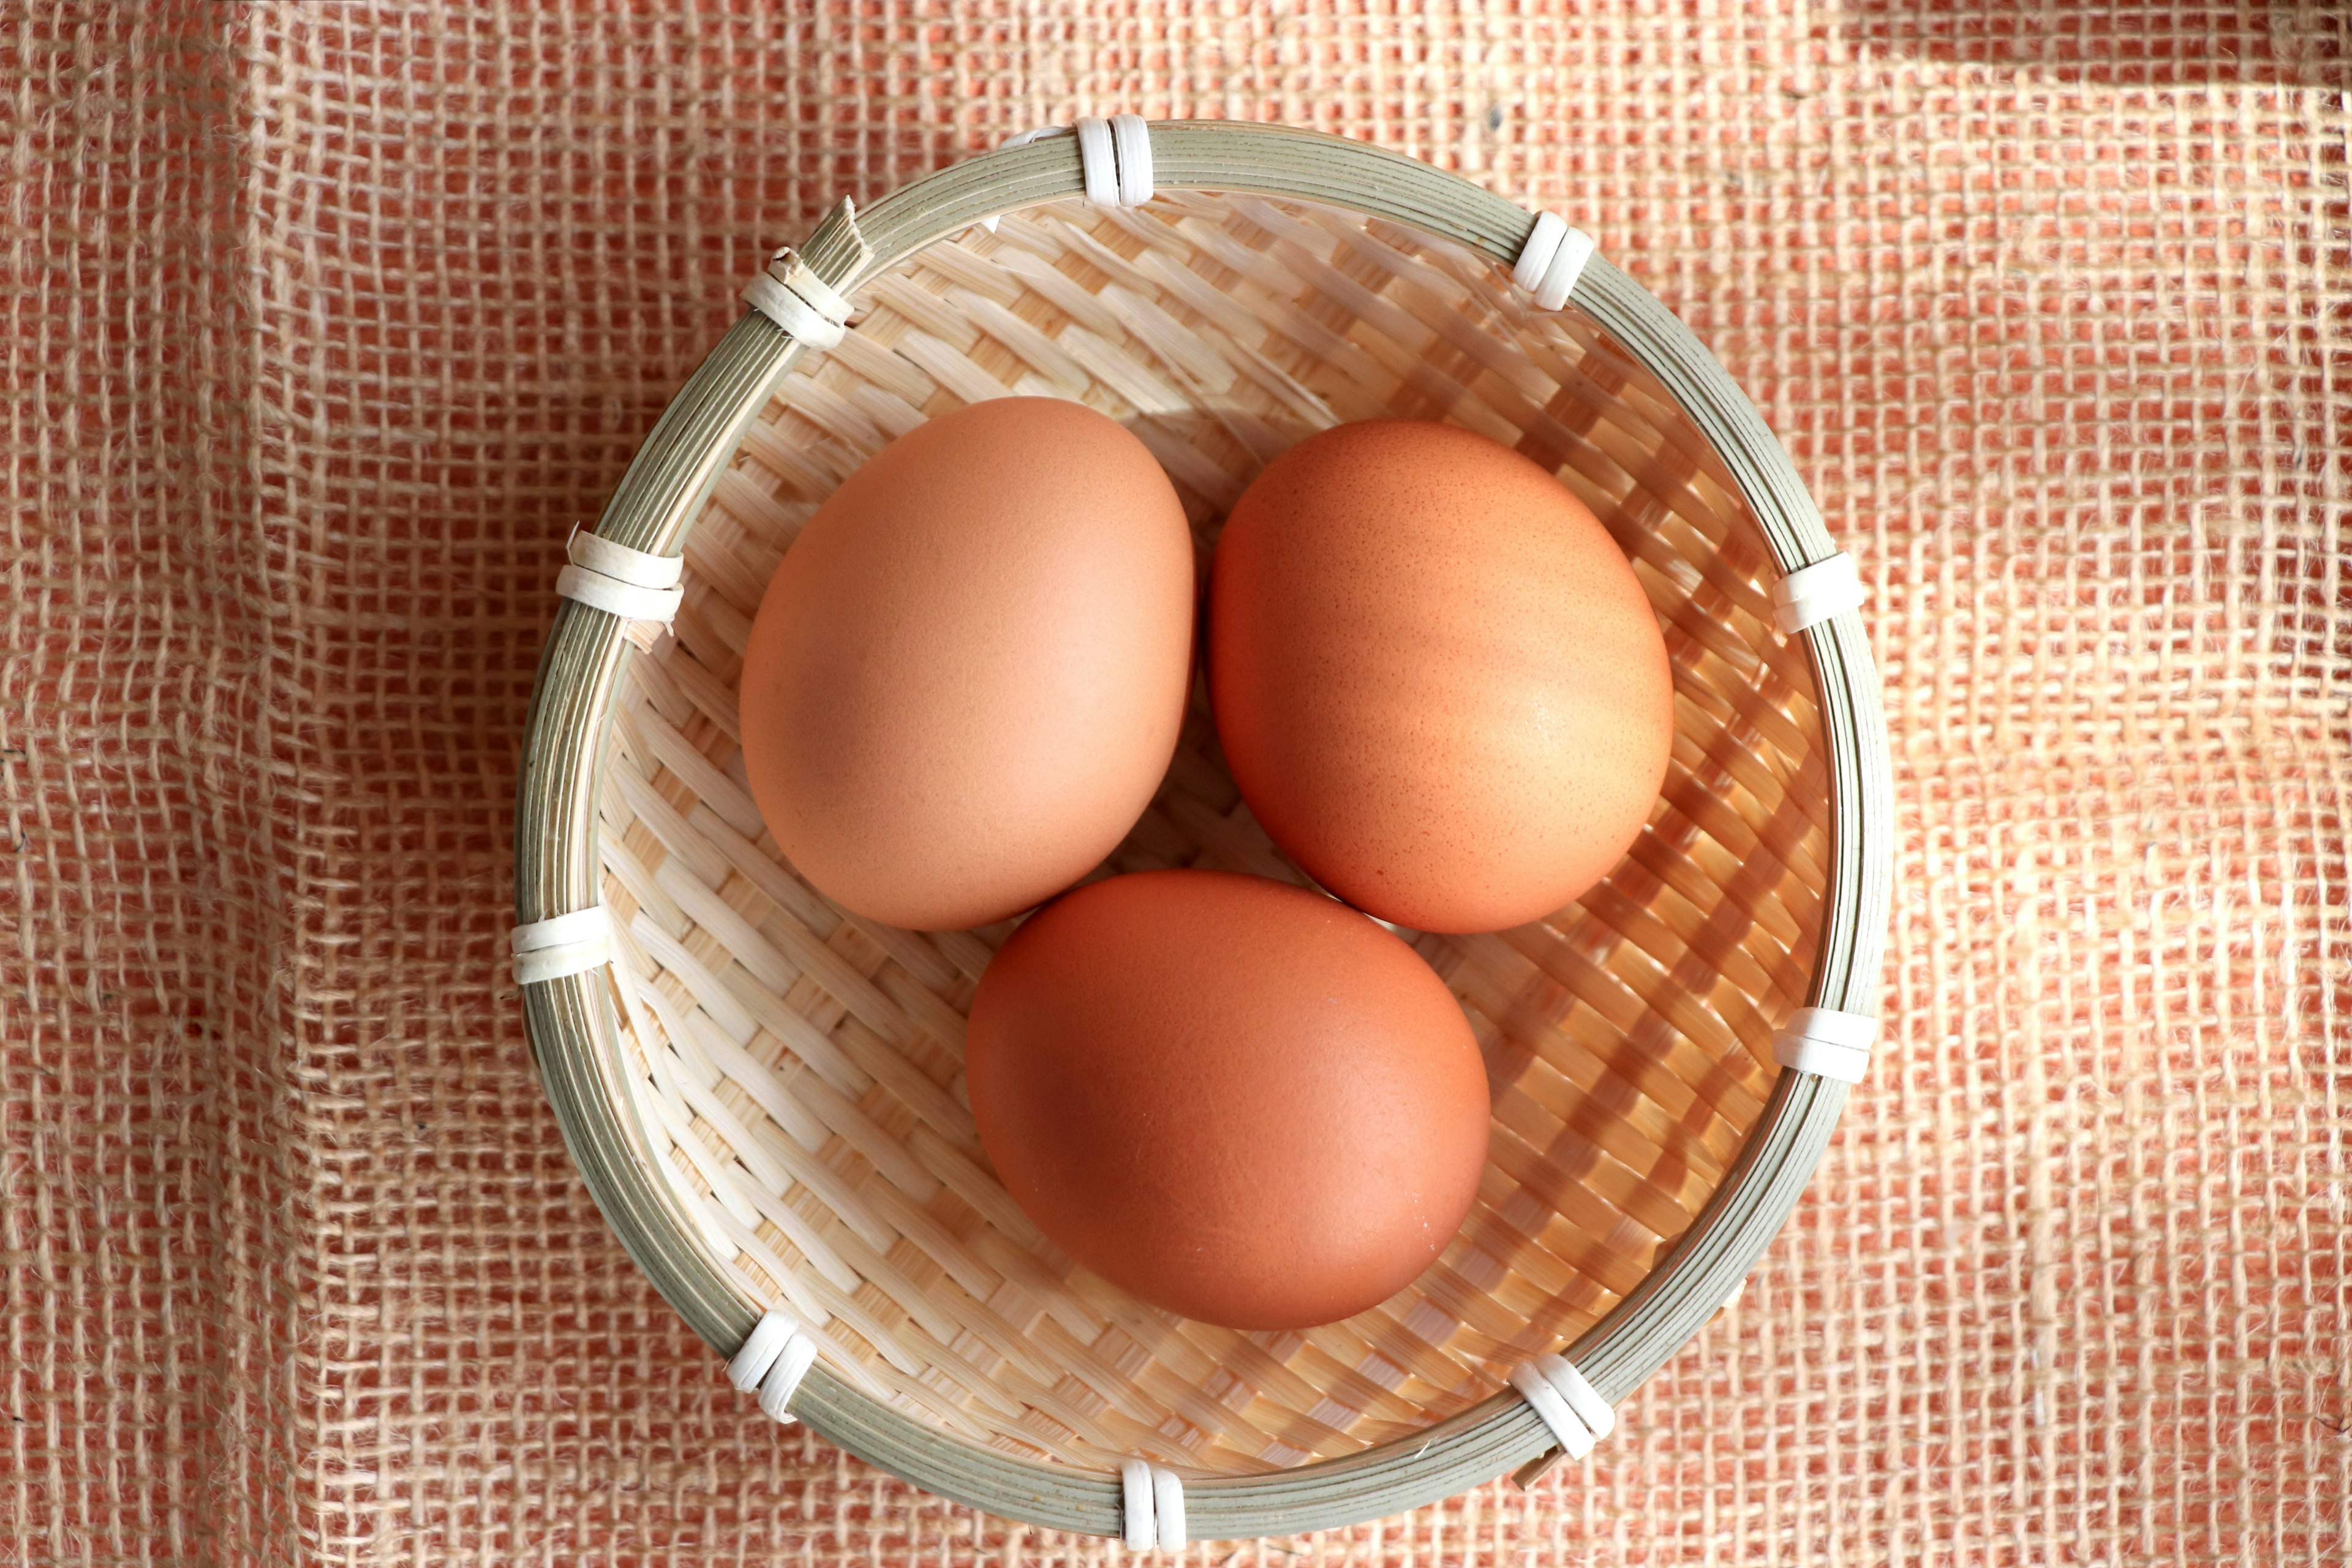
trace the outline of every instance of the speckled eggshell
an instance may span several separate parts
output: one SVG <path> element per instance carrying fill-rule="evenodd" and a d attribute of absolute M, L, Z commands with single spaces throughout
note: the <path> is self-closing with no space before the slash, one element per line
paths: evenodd
<path fill-rule="evenodd" d="M 1045 1235 L 1080 1263 L 1144 1300 L 1200 1321 L 1246 1329 L 1296 1328 L 1332 1321 L 1375 1305 L 1406 1285 L 1444 1251 L 1475 1199 L 1486 1155 L 1490 1105 L 1480 1055 L 1464 1014 L 1439 977 L 1403 942 L 1360 914 L 1313 892 L 1259 878 L 1200 869 L 1118 876 L 1076 889 L 1029 919 L 985 971 L 970 1012 L 965 1074 L 982 1142 L 1006 1189 Z"/>
<path fill-rule="evenodd" d="M 1652 609 L 1624 555 L 1587 507 L 1536 463 L 1481 436 L 1430 422 L 1374 421 L 1339 426 L 1302 441 L 1266 468 L 1233 509 L 1213 563 L 1208 630 L 1210 687 L 1217 731 L 1234 779 L 1261 826 L 1317 881 L 1360 909 L 1415 930 L 1447 932 L 1494 931 L 1538 918 L 1580 897 L 1623 857 L 1645 821 L 1663 782 L 1675 731 L 1671 668 Z"/>
<path fill-rule="evenodd" d="M 900 927 L 954 930 L 1003 919 L 1053 896 L 1097 867 L 1139 817 L 1172 757 L 1189 690 L 1195 598 L 1192 544 L 1180 500 L 1148 448 L 1112 418 L 1069 401 L 1026 397 L 982 402 L 931 419 L 889 445 L 849 477 L 812 517 L 775 573 L 752 626 L 740 685 L 742 754 L 752 795 L 784 855 L 818 889 L 856 913 Z"/>

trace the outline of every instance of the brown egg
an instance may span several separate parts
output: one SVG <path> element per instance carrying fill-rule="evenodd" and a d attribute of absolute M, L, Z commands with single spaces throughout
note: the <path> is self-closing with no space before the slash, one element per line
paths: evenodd
<path fill-rule="evenodd" d="M 1180 500 L 1148 448 L 1114 420 L 1071 401 L 1012 397 L 967 406 L 917 426 L 853 473 L 811 518 L 772 579 L 752 627 L 740 689 L 742 753 L 752 794 L 785 857 L 818 889 L 854 912 L 904 928 L 952 930 L 1003 919 L 1049 898 L 1096 868 L 1139 818 L 1171 759 L 1188 695 L 1194 605 L 1193 547 Z"/>
<path fill-rule="evenodd" d="M 1469 1211 L 1485 1162 L 1489 1106 L 1480 1054 L 1460 1007 L 1434 973 L 1403 942 L 1360 914 L 1318 894 L 1265 879 L 1198 869 L 1117 876 L 1068 893 L 1022 925 L 986 969 L 970 1013 L 965 1074 L 981 1139 L 1008 1192 L 1047 1236 L 1080 1263 L 1138 1297 L 1187 1317 L 1238 1329 L 1295 1328 L 1335 1321 L 1385 1300 L 1439 1256 Z"/>
<path fill-rule="evenodd" d="M 1336 427 L 1304 441 L 1269 465 L 1234 508 L 1213 563 L 1208 636 L 1211 695 L 1219 738 L 1247 805 L 1274 840 L 1318 881 L 1360 909 L 1418 931 L 1493 931 L 1538 918 L 1578 898 L 1621 859 L 1643 825 L 1663 781 L 1675 731 L 1671 668 L 1649 604 L 1623 555 L 1591 510 L 1537 464 L 1481 436 L 1433 423 L 1381 420 Z"/>

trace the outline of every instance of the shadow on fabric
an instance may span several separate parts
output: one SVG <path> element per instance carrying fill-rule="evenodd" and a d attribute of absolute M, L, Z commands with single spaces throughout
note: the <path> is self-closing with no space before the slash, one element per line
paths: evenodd
<path fill-rule="evenodd" d="M 1838 26 L 1847 42 L 1886 55 L 2004 70 L 2044 71 L 2067 81 L 2126 87 L 2191 86 L 2212 83 L 2345 87 L 2352 17 L 2343 6 L 2308 0 L 2161 6 L 2127 0 L 1849 0 Z"/>

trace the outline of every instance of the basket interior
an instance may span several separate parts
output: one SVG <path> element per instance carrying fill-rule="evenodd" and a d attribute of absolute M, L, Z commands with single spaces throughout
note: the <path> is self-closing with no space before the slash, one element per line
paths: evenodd
<path fill-rule="evenodd" d="M 614 1079 L 685 1213 L 753 1296 L 820 1328 L 825 1363 L 877 1399 L 976 1443 L 1100 1468 L 1139 1454 L 1197 1473 L 1261 1472 L 1403 1437 L 1493 1392 L 1512 1363 L 1568 1341 L 1634 1286 L 1693 1218 L 1732 1160 L 1769 1090 L 1771 1024 L 1803 1001 L 1823 887 L 1827 780 L 1805 660 L 1769 626 L 1769 557 L 1715 454 L 1645 374 L 1577 312 L 1538 313 L 1481 257 L 1338 210 L 1238 195 L 1166 195 L 1133 213 L 1058 203 L 968 231 L 857 290 L 860 324 L 836 350 L 804 357 L 743 443 L 687 542 L 686 600 L 670 637 L 625 664 L 600 809 L 604 896 L 623 930 L 614 982 L 622 1031 Z M 1159 457 L 1184 499 L 1205 562 L 1224 511 L 1264 463 L 1316 428 L 1384 415 L 1439 419 L 1491 435 L 1557 471 L 1612 530 L 1654 601 L 1675 666 L 1678 732 L 1666 785 L 1633 854 L 1585 900 L 1523 929 L 1414 942 L 1462 1000 L 1486 1055 L 1496 1110 L 1477 1206 L 1439 1264 L 1382 1306 L 1324 1329 L 1245 1333 L 1171 1318 L 1077 1268 L 1043 1238 L 999 1188 L 977 1143 L 961 1079 L 961 1016 L 992 952 L 1012 927 L 917 935 L 850 918 L 795 878 L 761 826 L 739 761 L 736 680 L 750 624 L 768 578 L 814 505 L 889 438 L 961 403 L 1019 393 L 1075 397 L 1127 422 Z M 1304 880 L 1255 826 L 1223 765 L 1197 679 L 1191 722 L 1159 797 L 1106 869 L 1199 865 Z"/>

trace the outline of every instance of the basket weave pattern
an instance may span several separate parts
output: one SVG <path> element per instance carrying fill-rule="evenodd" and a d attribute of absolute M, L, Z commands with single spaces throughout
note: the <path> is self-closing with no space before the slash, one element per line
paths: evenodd
<path fill-rule="evenodd" d="M 803 357 L 723 475 L 687 541 L 687 596 L 672 638 L 626 664 L 599 817 L 604 896 L 621 928 L 620 1079 L 668 1181 L 754 1297 L 786 1305 L 823 1334 L 825 1363 L 871 1394 L 952 1433 L 1014 1453 L 1100 1468 L 1136 1453 L 1212 1474 L 1264 1472 L 1404 1436 L 1493 1393 L 1510 1363 L 1573 1337 L 1640 1281 L 1717 1184 L 1769 1090 L 1771 1023 L 1802 1003 L 1821 909 L 1827 784 L 1804 658 L 1769 627 L 1768 553 L 1714 453 L 1646 374 L 1577 312 L 1536 312 L 1486 259 L 1395 226 L 1300 203 L 1184 194 L 1129 213 L 1056 202 L 935 246 L 856 290 L 859 324 L 837 349 Z M 987 1172 L 960 1083 L 961 1014 L 1003 928 L 915 935 L 845 916 L 798 879 L 777 854 L 741 782 L 734 691 L 744 640 L 765 584 L 804 519 L 845 476 L 914 423 L 964 403 L 1013 393 L 1076 397 L 1130 424 L 1175 480 L 1205 560 L 1224 511 L 1263 463 L 1315 428 L 1383 415 L 1441 419 L 1495 437 L 1558 472 L 1612 529 L 1654 602 L 1676 673 L 1677 740 L 1665 789 L 1633 854 L 1584 900 L 1543 922 L 1493 935 L 1413 939 L 1468 1009 L 1496 1097 L 1488 1166 L 1473 1215 L 1442 1260 L 1400 1296 L 1348 1321 L 1302 1332 L 1244 1333 L 1169 1318 L 1076 1268 L 1035 1232 Z M 1194 708 L 1169 779 L 1108 868 L 1202 865 L 1303 880 L 1251 819 L 1224 770 L 1197 685 Z"/>

